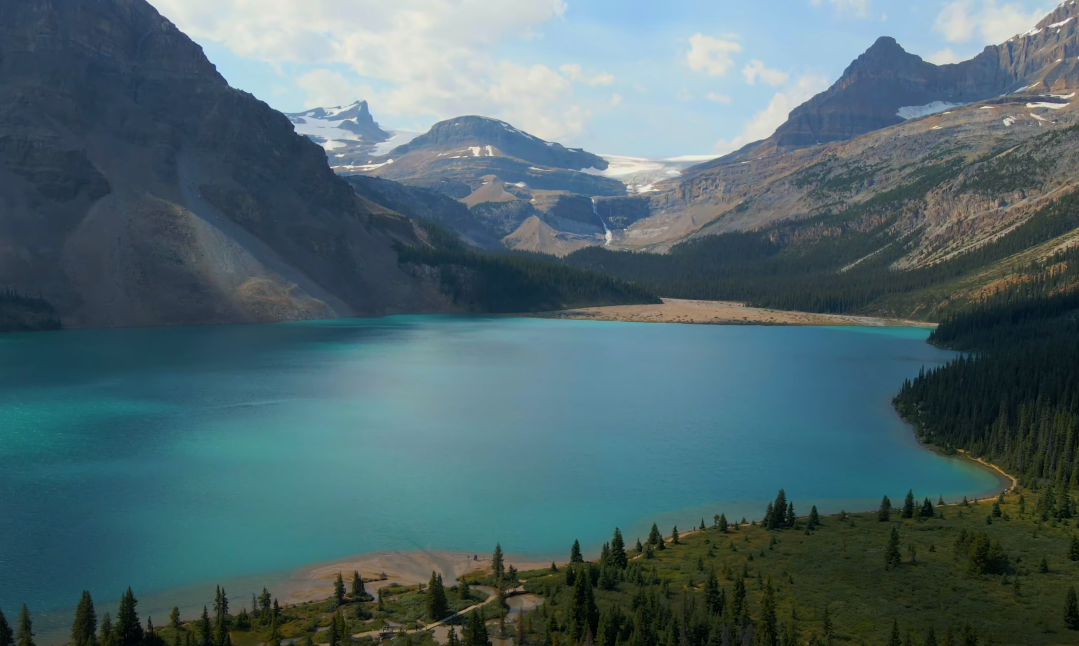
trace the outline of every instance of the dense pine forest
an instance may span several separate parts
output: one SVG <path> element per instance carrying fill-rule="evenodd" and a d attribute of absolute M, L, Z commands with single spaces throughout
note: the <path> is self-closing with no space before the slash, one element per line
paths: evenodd
<path fill-rule="evenodd" d="M 427 247 L 397 246 L 399 261 L 405 265 L 435 268 L 440 289 L 457 304 L 472 313 L 518 313 L 547 311 L 592 306 L 658 303 L 659 299 L 645 288 L 598 272 L 571 267 L 537 254 L 485 252 L 466 247 L 457 240 L 456 236 L 437 224 L 423 222 L 431 245 Z"/>
<path fill-rule="evenodd" d="M 47 302 L 39 298 L 30 297 L 20 294 L 14 290 L 9 289 L 0 291 L 0 332 L 10 332 L 56 330 L 61 328 L 61 323 L 54 308 Z"/>
<path fill-rule="evenodd" d="M 950 451 L 960 448 L 1000 465 L 1024 479 L 1031 486 L 1043 485 L 1063 489 L 1079 485 L 1079 292 L 1030 297 L 1013 292 L 946 319 L 929 339 L 934 344 L 972 353 L 905 384 L 895 403 L 901 414 L 914 425 L 923 441 Z"/>
<path fill-rule="evenodd" d="M 1048 205 L 1028 221 L 979 249 L 928 267 L 903 271 L 892 270 L 892 264 L 909 253 L 908 241 L 897 237 L 892 227 L 896 212 L 957 171 L 955 165 L 941 164 L 923 169 L 912 184 L 880 195 L 841 214 L 827 214 L 795 222 L 784 222 L 760 231 L 736 232 L 699 238 L 675 246 L 668 255 L 611 251 L 596 247 L 583 249 L 565 258 L 568 265 L 604 272 L 635 282 L 664 297 L 739 301 L 761 307 L 829 313 L 859 313 L 887 303 L 887 299 L 927 290 L 965 276 L 1079 228 L 1079 194 L 1072 193 Z M 1079 281 L 1079 250 L 1073 249 L 1049 259 L 1042 266 L 1023 268 L 1021 272 L 1039 280 L 1050 267 L 1051 280 L 1072 285 Z"/>

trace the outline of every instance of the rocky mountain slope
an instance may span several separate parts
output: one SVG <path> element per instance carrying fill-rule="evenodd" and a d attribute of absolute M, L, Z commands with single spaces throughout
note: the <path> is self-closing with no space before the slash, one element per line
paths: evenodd
<path fill-rule="evenodd" d="M 329 169 L 323 149 L 295 132 L 289 120 L 247 94 L 230 88 L 198 46 L 143 0 L 9 0 L 0 4 L 0 204 L 0 284 L 41 297 L 53 305 L 66 326 L 106 326 L 225 323 L 436 310 L 446 306 L 438 291 L 399 269 L 393 242 L 418 240 L 410 220 L 361 198 Z"/>

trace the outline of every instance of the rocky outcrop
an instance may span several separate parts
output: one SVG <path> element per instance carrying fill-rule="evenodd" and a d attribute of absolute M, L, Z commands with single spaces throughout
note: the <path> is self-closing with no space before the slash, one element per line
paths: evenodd
<path fill-rule="evenodd" d="M 0 204 L 0 282 L 51 301 L 67 326 L 109 326 L 244 322 L 438 309 L 443 301 L 398 269 L 392 241 L 413 238 L 412 224 L 398 214 L 363 201 L 328 167 L 323 149 L 295 133 L 289 120 L 249 95 L 230 88 L 197 46 L 144 0 L 10 0 L 0 4 Z"/>

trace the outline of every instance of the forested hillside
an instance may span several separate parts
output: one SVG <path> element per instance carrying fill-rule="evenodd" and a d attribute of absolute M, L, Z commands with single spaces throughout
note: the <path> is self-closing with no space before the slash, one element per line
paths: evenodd
<path fill-rule="evenodd" d="M 432 222 L 423 222 L 430 246 L 397 245 L 400 263 L 418 273 L 437 281 L 441 290 L 457 305 L 471 313 L 519 313 L 549 311 L 586 306 L 595 306 L 656 303 L 660 300 L 647 289 L 632 283 L 594 271 L 570 267 L 538 254 L 485 252 L 466 247 L 458 240 L 456 234 Z"/>

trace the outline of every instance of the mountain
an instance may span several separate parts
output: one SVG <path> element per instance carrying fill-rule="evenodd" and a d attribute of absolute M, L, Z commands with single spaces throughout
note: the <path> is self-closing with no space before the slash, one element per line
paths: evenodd
<path fill-rule="evenodd" d="M 195 44 L 144 0 L 9 0 L 0 4 L 0 204 L 0 284 L 50 303 L 66 326 L 106 326 L 231 323 L 445 309 L 446 301 L 437 289 L 399 268 L 394 243 L 419 243 L 410 220 L 360 197 L 328 167 L 323 148 L 296 134 L 290 121 L 250 95 L 230 88 Z M 373 135 L 372 123 L 359 123 L 366 110 L 356 105 L 356 130 Z"/>
<path fill-rule="evenodd" d="M 1079 58 L 1075 55 L 1079 40 L 1079 7 L 1073 2 L 1065 2 L 1041 21 L 1035 28 L 1000 45 L 990 46 L 974 58 L 960 63 L 937 66 L 905 51 L 893 38 L 883 37 L 852 63 L 833 86 L 792 111 L 787 121 L 768 139 L 736 153 L 730 160 L 755 158 L 791 149 L 845 140 L 915 118 L 961 105 L 1019 92 L 1049 92 L 1079 85 Z"/>
<path fill-rule="evenodd" d="M 468 184 L 474 191 L 485 184 L 484 177 L 493 176 L 506 183 L 522 184 L 531 189 L 561 191 L 590 195 L 625 195 L 625 186 L 619 181 L 580 171 L 588 169 L 606 170 L 609 163 L 600 156 L 578 149 L 568 149 L 557 143 L 545 141 L 499 120 L 475 116 L 466 116 L 437 123 L 427 133 L 391 150 L 382 157 L 372 159 L 368 167 L 356 169 L 372 175 L 400 181 L 452 181 Z"/>
<path fill-rule="evenodd" d="M 390 150 L 411 140 L 418 134 L 402 131 L 386 132 L 376 123 L 366 101 L 357 101 L 350 105 L 330 108 L 317 108 L 300 113 L 289 113 L 285 115 L 292 122 L 297 133 L 306 136 L 326 150 L 332 167 L 339 172 L 347 173 L 356 167 L 368 164 L 371 157 L 383 155 Z"/>

